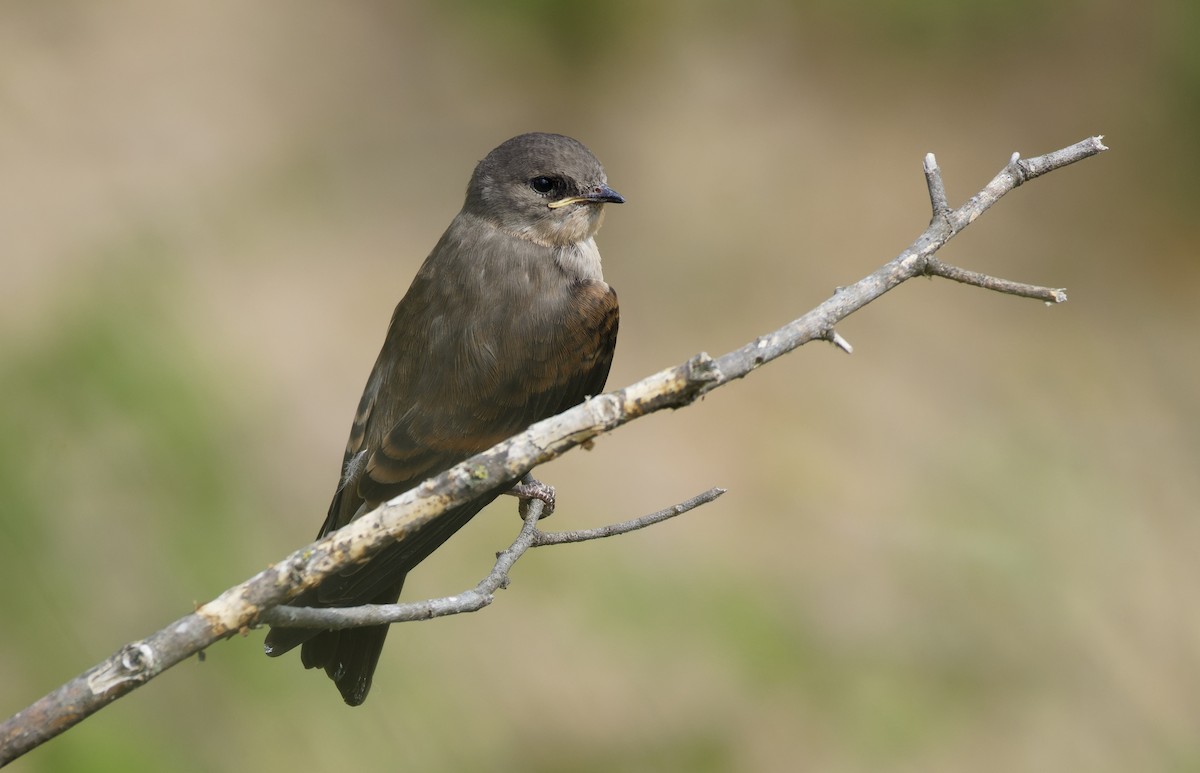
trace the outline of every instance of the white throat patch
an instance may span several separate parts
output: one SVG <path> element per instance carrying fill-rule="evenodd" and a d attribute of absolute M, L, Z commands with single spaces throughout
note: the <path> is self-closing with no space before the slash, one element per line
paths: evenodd
<path fill-rule="evenodd" d="M 580 280 L 602 282 L 603 278 L 601 266 L 601 257 L 593 237 L 574 244 L 558 247 L 555 254 L 555 259 L 558 264 L 568 276 Z"/>

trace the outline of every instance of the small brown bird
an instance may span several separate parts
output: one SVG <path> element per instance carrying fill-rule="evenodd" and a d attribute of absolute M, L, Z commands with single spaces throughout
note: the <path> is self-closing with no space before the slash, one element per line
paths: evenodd
<path fill-rule="evenodd" d="M 464 206 L 431 252 L 395 310 L 381 352 L 370 375 L 352 425 L 338 486 L 319 536 L 323 536 L 476 453 L 603 390 L 613 356 L 618 326 L 617 294 L 604 282 L 595 236 L 602 222 L 604 203 L 623 203 L 624 199 L 608 186 L 603 167 L 584 145 L 566 136 L 531 132 L 505 141 L 478 164 L 468 185 Z M 387 548 L 361 567 L 330 579 L 291 602 L 298 606 L 339 607 L 396 602 L 407 574 L 486 505 L 518 482 L 508 479 L 477 499 L 456 508 L 404 542 Z M 349 705 L 360 705 L 366 698 L 388 629 L 379 626 L 337 631 L 275 628 L 266 636 L 265 653 L 276 657 L 300 644 L 304 667 L 324 669 Z"/>

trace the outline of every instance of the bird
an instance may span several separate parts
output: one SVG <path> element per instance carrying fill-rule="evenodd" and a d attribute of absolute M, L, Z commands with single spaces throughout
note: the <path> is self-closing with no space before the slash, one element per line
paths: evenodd
<path fill-rule="evenodd" d="M 543 419 L 566 410 L 603 391 L 615 350 L 619 318 L 616 292 L 604 281 L 595 236 L 603 221 L 605 204 L 622 204 L 626 200 L 609 186 L 602 164 L 580 141 L 563 135 L 537 132 L 515 136 L 493 149 L 474 169 L 460 210 L 423 263 L 393 313 L 380 354 L 368 378 L 352 424 L 337 486 L 318 537 L 327 535 L 392 498 Z M 529 477 L 502 481 L 481 496 L 451 510 L 405 540 L 386 548 L 360 566 L 329 578 L 289 602 L 295 606 L 341 607 L 397 602 L 407 574 L 499 495 L 535 482 Z M 325 670 L 349 706 L 361 705 L 368 695 L 388 629 L 387 625 L 337 630 L 271 628 L 264 642 L 265 654 L 276 657 L 300 645 L 303 666 Z"/>

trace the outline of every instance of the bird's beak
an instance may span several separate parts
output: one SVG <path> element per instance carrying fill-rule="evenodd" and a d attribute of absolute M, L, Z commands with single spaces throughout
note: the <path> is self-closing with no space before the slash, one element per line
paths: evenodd
<path fill-rule="evenodd" d="M 624 203 L 625 199 L 615 191 L 606 185 L 599 185 L 591 192 L 581 196 L 574 196 L 550 202 L 547 206 L 554 209 L 576 203 L 598 204 L 607 203 Z"/>

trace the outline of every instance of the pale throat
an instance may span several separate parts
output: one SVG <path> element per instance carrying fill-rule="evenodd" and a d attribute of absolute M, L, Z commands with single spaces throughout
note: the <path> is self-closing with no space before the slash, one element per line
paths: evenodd
<path fill-rule="evenodd" d="M 570 277 L 585 281 L 603 282 L 600 253 L 594 239 L 590 237 L 582 241 L 567 245 L 555 247 L 555 261 L 564 272 Z"/>

